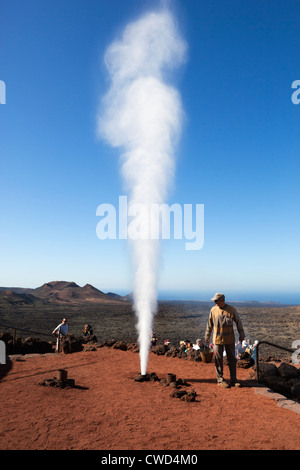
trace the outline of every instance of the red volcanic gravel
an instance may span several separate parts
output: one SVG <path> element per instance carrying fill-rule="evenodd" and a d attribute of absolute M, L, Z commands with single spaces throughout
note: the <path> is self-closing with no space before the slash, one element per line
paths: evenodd
<path fill-rule="evenodd" d="M 172 389 L 156 381 L 135 382 L 140 370 L 139 355 L 131 351 L 122 351 L 105 347 L 92 351 L 69 354 L 26 357 L 12 361 L 12 367 L 0 382 L 0 450 L 7 450 L 151 450 L 194 450 L 241 449 L 245 450 L 294 449 L 300 450 L 300 415 L 288 407 L 278 406 L 276 399 L 269 398 L 267 390 L 259 387 L 249 376 L 249 369 L 238 369 L 238 379 L 244 384 L 243 388 L 221 389 L 216 384 L 214 365 L 150 354 L 148 364 L 148 373 L 155 372 L 160 379 L 171 373 L 186 380 L 197 394 L 195 402 L 189 402 L 171 397 Z M 75 379 L 75 387 L 59 388 L 41 386 L 43 380 L 55 377 L 59 368 L 67 370 L 69 379 Z M 228 367 L 224 365 L 225 376 L 228 380 Z M 257 392 L 265 390 L 265 396 Z"/>

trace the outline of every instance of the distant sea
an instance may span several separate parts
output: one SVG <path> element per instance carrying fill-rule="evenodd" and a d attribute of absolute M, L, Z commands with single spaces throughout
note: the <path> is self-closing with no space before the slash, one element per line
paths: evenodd
<path fill-rule="evenodd" d="M 300 305 L 300 292 L 276 292 L 264 291 L 260 292 L 254 291 L 244 292 L 224 291 L 227 301 L 243 302 L 248 301 L 267 302 L 271 301 L 291 305 Z M 209 301 L 213 296 L 215 292 L 182 292 L 160 291 L 158 297 L 159 301 L 168 300 L 176 300 Z"/>
<path fill-rule="evenodd" d="M 289 305 L 300 305 L 300 288 L 298 292 L 294 291 L 289 292 L 283 291 L 278 292 L 276 291 L 243 291 L 223 290 L 226 297 L 226 301 L 243 302 L 249 301 L 264 302 L 276 302 Z M 179 301 L 181 300 L 186 301 L 190 300 L 193 301 L 210 301 L 210 300 L 218 290 L 212 291 L 201 291 L 199 288 L 199 291 L 182 291 L 160 290 L 158 293 L 158 301 Z M 119 295 L 127 295 L 129 292 L 122 289 L 118 290 L 111 289 Z"/>

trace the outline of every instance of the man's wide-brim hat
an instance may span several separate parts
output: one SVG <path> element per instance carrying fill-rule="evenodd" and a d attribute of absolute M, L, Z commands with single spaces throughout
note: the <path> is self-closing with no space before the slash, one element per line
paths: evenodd
<path fill-rule="evenodd" d="M 221 293 L 216 293 L 212 299 L 210 300 L 215 301 L 222 299 L 223 298 L 224 300 L 225 296 L 225 295 Z"/>

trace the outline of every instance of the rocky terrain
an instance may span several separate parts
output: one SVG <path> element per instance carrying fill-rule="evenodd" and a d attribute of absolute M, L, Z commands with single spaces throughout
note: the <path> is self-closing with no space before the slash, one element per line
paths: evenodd
<path fill-rule="evenodd" d="M 6 372 L 1 378 L 0 401 L 6 405 L 0 408 L 0 450 L 99 450 L 107 452 L 143 450 L 151 454 L 155 450 L 180 452 L 206 450 L 300 450 L 299 404 L 251 378 L 252 368 L 238 368 L 238 376 L 243 388 L 224 389 L 217 386 L 214 364 L 153 353 L 149 354 L 148 373 L 156 380 L 140 381 L 135 380 L 139 373 L 139 356 L 133 346 L 126 343 L 95 344 L 85 350 L 68 354 L 44 354 L 16 356 L 7 365 Z M 276 375 L 291 373 L 279 365 Z M 61 386 L 61 375 L 64 371 L 68 374 L 65 384 Z M 224 366 L 224 377 L 228 380 L 228 367 Z M 167 379 L 170 375 L 177 378 L 168 383 Z"/>

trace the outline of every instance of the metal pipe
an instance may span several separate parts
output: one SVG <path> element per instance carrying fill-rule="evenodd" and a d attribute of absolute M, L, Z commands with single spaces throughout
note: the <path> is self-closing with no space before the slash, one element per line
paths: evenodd
<path fill-rule="evenodd" d="M 0 323 L 0 326 L 7 328 L 12 329 L 15 331 L 15 335 L 16 337 L 16 332 L 17 330 L 34 334 L 44 336 L 52 336 L 52 334 L 48 333 L 44 333 L 32 331 L 33 330 L 24 329 L 17 327 L 16 329 L 16 327 L 3 324 Z"/>

